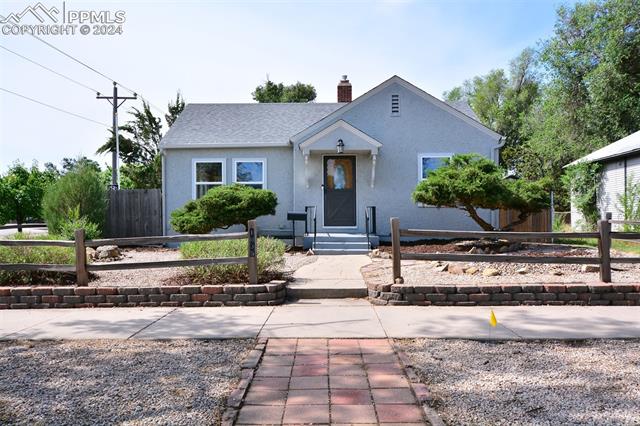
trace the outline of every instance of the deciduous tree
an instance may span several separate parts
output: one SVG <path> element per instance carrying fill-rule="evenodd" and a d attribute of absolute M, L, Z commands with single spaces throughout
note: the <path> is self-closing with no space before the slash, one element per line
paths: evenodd
<path fill-rule="evenodd" d="M 255 90 L 252 94 L 253 99 L 260 103 L 303 103 L 315 100 L 317 95 L 314 87 L 310 84 L 306 84 L 299 82 L 286 86 L 282 83 L 274 83 L 267 76 L 267 81 L 262 85 L 257 86 Z"/>
<path fill-rule="evenodd" d="M 18 232 L 22 232 L 22 224 L 29 219 L 38 219 L 42 218 L 42 201 L 46 188 L 55 180 L 56 175 L 46 170 L 44 172 L 39 170 L 36 163 L 29 169 L 19 163 L 17 163 L 10 167 L 6 174 L 0 176 L 0 223 L 5 223 L 11 221 L 16 221 Z"/>

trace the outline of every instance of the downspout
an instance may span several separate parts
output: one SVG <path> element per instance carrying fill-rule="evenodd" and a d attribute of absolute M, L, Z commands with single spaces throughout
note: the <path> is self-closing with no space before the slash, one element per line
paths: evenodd
<path fill-rule="evenodd" d="M 160 150 L 161 160 L 161 204 L 162 218 L 163 236 L 167 234 L 167 230 L 166 225 L 167 221 L 166 219 L 167 215 L 166 206 L 166 173 L 165 150 L 163 149 Z"/>
<path fill-rule="evenodd" d="M 492 160 L 497 164 L 499 164 L 499 152 L 500 148 L 504 146 L 505 142 L 505 137 L 501 136 L 498 140 L 498 144 L 492 149 Z M 490 214 L 492 226 L 497 229 L 499 228 L 499 210 L 491 210 Z"/>

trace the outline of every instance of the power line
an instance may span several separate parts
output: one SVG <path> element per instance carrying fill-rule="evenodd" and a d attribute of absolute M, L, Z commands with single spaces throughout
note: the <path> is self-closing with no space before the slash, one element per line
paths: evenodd
<path fill-rule="evenodd" d="M 69 58 L 101 76 L 113 82 L 117 82 L 117 80 L 108 76 L 94 68 L 84 62 L 65 52 L 60 49 L 49 42 L 35 35 L 30 33 L 30 35 L 63 55 Z M 142 100 L 149 104 L 150 106 L 163 114 L 166 114 L 166 112 L 153 104 L 139 93 L 127 87 L 120 83 L 116 83 L 121 87 L 132 94 L 138 94 Z"/>
<path fill-rule="evenodd" d="M 38 40 L 65 56 L 71 59 L 81 65 L 103 77 L 111 81 L 117 81 L 106 75 L 87 64 L 82 61 L 63 51 L 52 44 L 41 38 L 35 35 L 36 34 L 28 33 L 33 37 Z"/>
<path fill-rule="evenodd" d="M 0 45 L 0 49 L 1 48 L 19 57 L 40 67 L 48 71 L 76 84 L 93 92 L 93 93 L 97 93 L 98 91 L 89 86 L 86 85 L 65 75 L 54 70 L 31 59 L 4 46 Z"/>
<path fill-rule="evenodd" d="M 109 126 L 103 123 L 93 119 L 74 113 L 40 101 L 10 90 L 0 87 L 0 90 L 41 105 L 55 110 L 78 118 L 109 128 Z"/>
<path fill-rule="evenodd" d="M 97 74 L 108 80 L 112 82 L 117 82 L 117 80 L 110 77 L 84 62 L 65 52 L 49 42 L 39 37 L 32 33 L 27 33 L 41 42 L 65 56 Z M 142 94 L 131 89 L 119 83 L 116 83 L 121 87 L 132 94 L 138 94 L 142 100 L 148 103 L 150 107 L 151 107 L 163 114 L 167 114 L 164 110 L 156 106 L 142 96 Z M 6 18 L 0 14 L 0 19 L 4 20 Z"/>

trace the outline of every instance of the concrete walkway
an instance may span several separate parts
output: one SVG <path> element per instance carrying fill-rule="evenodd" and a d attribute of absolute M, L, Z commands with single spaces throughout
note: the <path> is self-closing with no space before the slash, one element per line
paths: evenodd
<path fill-rule="evenodd" d="M 293 275 L 294 280 L 288 284 L 288 296 L 296 298 L 314 298 L 323 297 L 327 298 L 364 297 L 368 294 L 360 269 L 372 261 L 367 255 L 347 255 L 339 256 L 327 255 L 325 256 L 317 256 L 317 260 L 311 264 L 305 265 L 296 270 Z"/>
<path fill-rule="evenodd" d="M 274 307 L 169 308 L 58 309 L 36 310 L 0 310 L 0 340 L 15 339 L 89 339 L 108 338 L 123 339 L 230 338 L 279 337 L 407 338 L 416 337 L 480 339 L 533 339 L 640 338 L 640 309 L 636 307 L 595 306 L 591 307 L 571 306 L 493 307 L 499 326 L 493 329 L 488 322 L 491 307 L 414 307 L 374 306 L 363 300 L 303 300 L 297 303 Z"/>

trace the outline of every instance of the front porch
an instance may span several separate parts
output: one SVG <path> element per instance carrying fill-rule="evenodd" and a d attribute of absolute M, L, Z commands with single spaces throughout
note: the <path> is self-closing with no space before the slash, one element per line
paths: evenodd
<path fill-rule="evenodd" d="M 305 249 L 312 249 L 319 254 L 342 254 L 365 253 L 378 245 L 375 221 L 375 206 L 381 194 L 375 192 L 376 165 L 381 143 L 342 120 L 339 121 L 301 142 L 298 147 L 300 155 L 296 157 L 294 195 L 298 211 L 302 211 L 303 205 L 307 216 L 304 243 Z"/>

